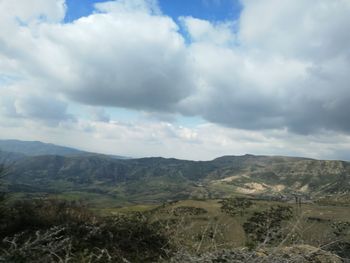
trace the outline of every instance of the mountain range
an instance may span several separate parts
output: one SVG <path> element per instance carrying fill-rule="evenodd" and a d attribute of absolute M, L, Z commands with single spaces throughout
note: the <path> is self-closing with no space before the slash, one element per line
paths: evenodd
<path fill-rule="evenodd" d="M 119 159 L 113 156 L 89 153 L 70 148 L 36 142 L 12 141 L 0 141 L 0 160 L 10 165 L 10 172 L 6 179 L 8 189 L 11 193 L 36 195 L 43 194 L 51 194 L 73 198 L 82 197 L 89 199 L 99 198 L 103 197 L 113 203 L 132 202 L 156 202 L 192 198 L 220 198 L 235 195 L 249 195 L 254 197 L 291 198 L 296 194 L 302 196 L 306 199 L 318 199 L 327 196 L 334 196 L 348 200 L 350 189 L 350 163 L 343 161 L 318 160 L 306 158 L 295 157 L 246 155 L 240 156 L 223 156 L 210 161 L 193 161 L 162 158 L 158 157 L 134 159 Z"/>
<path fill-rule="evenodd" d="M 79 150 L 71 147 L 61 146 L 49 143 L 45 143 L 38 141 L 32 141 L 10 140 L 0 140 L 0 151 L 7 152 L 15 154 L 30 156 L 54 155 L 65 156 L 77 156 L 100 155 L 104 155 L 102 154 L 95 153 Z M 108 156 L 119 159 L 128 159 L 128 157 L 116 155 L 108 155 Z"/>

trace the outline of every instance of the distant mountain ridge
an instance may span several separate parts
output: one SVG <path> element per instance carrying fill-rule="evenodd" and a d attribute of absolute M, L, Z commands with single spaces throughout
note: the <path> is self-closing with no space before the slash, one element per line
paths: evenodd
<path fill-rule="evenodd" d="M 66 156 L 85 155 L 99 155 L 99 153 L 95 153 L 84 151 L 69 147 L 56 145 L 51 143 L 45 143 L 38 141 L 32 141 L 10 140 L 0 140 L 0 151 L 21 154 L 29 156 L 52 155 Z M 128 157 L 126 157 L 115 155 L 108 155 L 115 158 L 119 158 L 123 159 Z"/>
<path fill-rule="evenodd" d="M 50 143 L 45 143 L 38 141 L 31 141 L 9 140 L 0 140 L 0 150 L 7 152 L 19 153 L 30 156 L 47 155 L 60 155 L 64 156 L 69 155 L 73 155 L 85 153 L 86 152 L 71 148 L 62 146 L 58 146 Z"/>
<path fill-rule="evenodd" d="M 236 194 L 259 196 L 292 196 L 297 194 L 313 198 L 318 198 L 328 195 L 336 195 L 347 196 L 350 192 L 350 163 L 343 161 L 326 161 L 295 157 L 246 155 L 240 156 L 223 156 L 210 161 L 191 161 L 156 157 L 135 159 L 117 159 L 106 155 L 88 154 L 68 150 L 64 148 L 62 152 L 68 154 L 64 156 L 55 154 L 27 156 L 13 154 L 15 157 L 11 166 L 11 173 L 7 179 L 10 192 L 18 193 L 52 193 L 64 195 L 70 195 L 74 194 L 88 198 L 96 198 L 96 195 L 110 198 L 114 202 L 130 201 L 135 202 L 158 201 L 192 198 L 220 198 Z M 10 153 L 0 152 L 0 160 L 6 153 L 8 157 Z"/>

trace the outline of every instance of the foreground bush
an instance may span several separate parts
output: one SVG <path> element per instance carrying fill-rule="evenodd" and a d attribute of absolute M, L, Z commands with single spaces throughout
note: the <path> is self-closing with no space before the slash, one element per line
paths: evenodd
<path fill-rule="evenodd" d="M 0 237 L 12 235 L 29 230 L 34 231 L 42 229 L 47 229 L 51 227 L 66 224 L 80 224 L 95 221 L 94 217 L 80 202 L 69 202 L 62 200 L 30 200 L 25 201 L 18 201 L 9 206 L 6 206 L 6 213 L 3 217 L 2 223 L 0 226 Z"/>
<path fill-rule="evenodd" d="M 122 215 L 106 218 L 97 218 L 80 206 L 60 201 L 36 201 L 18 203 L 11 207 L 6 224 L 8 227 L 7 236 L 2 238 L 0 246 L 0 262 L 129 262 L 153 262 L 165 257 L 170 248 L 169 242 L 165 234 L 159 226 L 149 222 L 147 217 L 139 213 L 134 213 L 127 215 Z"/>

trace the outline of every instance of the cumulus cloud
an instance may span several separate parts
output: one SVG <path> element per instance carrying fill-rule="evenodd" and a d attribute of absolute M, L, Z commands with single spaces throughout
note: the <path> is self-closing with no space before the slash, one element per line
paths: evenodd
<path fill-rule="evenodd" d="M 77 101 L 93 105 L 103 105 L 142 109 L 152 109 L 168 111 L 172 109 L 176 103 L 190 94 L 193 87 L 189 73 L 191 72 L 182 37 L 176 31 L 178 26 L 168 17 L 154 16 L 147 13 L 112 13 L 96 14 L 84 19 L 77 21 L 73 24 L 59 27 L 51 33 L 56 42 L 65 45 L 71 67 L 70 71 L 71 75 L 67 80 L 63 88 L 67 95 Z"/>
<path fill-rule="evenodd" d="M 99 105 L 163 111 L 173 111 L 176 104 L 193 92 L 194 88 L 191 75 L 191 68 L 182 36 L 177 32 L 178 27 L 173 20 L 160 14 L 155 1 L 132 0 L 134 1 L 115 1 L 97 4 L 95 13 L 68 24 L 56 23 L 49 23 L 45 20 L 32 25 L 17 24 L 17 31 L 9 38 L 7 34 L 2 34 L 0 44 L 0 54 L 9 60 L 15 61 L 15 68 L 19 69 L 26 78 L 39 80 L 53 93 L 63 94 L 72 100 L 91 105 Z M 54 7 L 63 1 L 51 1 Z M 40 15 L 40 11 L 32 15 Z"/>
<path fill-rule="evenodd" d="M 350 91 L 347 85 L 350 80 L 349 38 L 347 33 L 350 29 L 350 20 L 348 15 L 350 8 L 348 1 L 316 1 L 311 4 L 304 1 L 248 1 L 243 1 L 243 9 L 239 23 L 239 29 L 236 33 L 232 31 L 231 39 L 236 45 L 217 46 L 219 37 L 211 32 L 223 34 L 222 26 L 208 26 L 208 21 L 189 20 L 185 21 L 189 33 L 193 41 L 190 48 L 200 80 L 198 84 L 199 92 L 182 102 L 185 113 L 200 114 L 210 121 L 222 124 L 226 126 L 247 129 L 263 129 L 286 128 L 293 132 L 306 134 L 317 132 L 324 129 L 350 132 L 348 113 L 350 109 Z M 230 38 L 230 34 L 224 34 Z"/>
<path fill-rule="evenodd" d="M 57 125 L 79 125 L 69 112 L 69 106 L 82 104 L 96 108 L 90 111 L 90 121 L 95 122 L 97 127 L 113 127 L 113 119 L 103 107 L 118 107 L 141 111 L 145 116 L 174 122 L 178 114 L 201 117 L 211 123 L 215 123 L 241 134 L 259 133 L 258 140 L 265 140 L 265 135 L 271 131 L 280 131 L 289 141 L 289 136 L 308 138 L 329 133 L 350 134 L 350 90 L 348 84 L 350 80 L 350 3 L 346 0 L 317 0 L 310 2 L 299 0 L 268 0 L 264 1 L 242 0 L 242 13 L 237 21 L 209 21 L 191 17 L 182 17 L 179 24 L 162 12 L 155 0 L 117 0 L 96 4 L 92 14 L 69 23 L 63 21 L 67 7 L 64 0 L 23 0 L 19 1 L 3 0 L 0 4 L 2 15 L 0 19 L 0 111 L 2 116 L 32 120 L 38 120 Z M 165 127 L 149 126 L 146 131 L 150 134 L 152 129 L 166 131 L 185 142 L 188 138 L 198 142 L 198 132 L 183 129 L 179 132 Z M 188 34 L 186 42 L 178 27 L 182 27 Z M 87 124 L 83 131 L 94 131 L 95 127 Z M 165 136 L 156 132 L 153 142 Z M 333 134 L 334 139 L 347 140 L 344 136 L 337 137 Z M 215 132 L 221 133 L 216 125 Z"/>
<path fill-rule="evenodd" d="M 244 9 L 240 19 L 240 36 L 242 41 L 245 45 L 290 57 L 290 56 L 302 59 L 316 61 L 328 60 L 338 56 L 350 55 L 348 46 L 350 39 L 348 32 L 350 24 L 350 17 L 348 16 L 350 9 L 350 1 L 344 0 L 326 1 L 328 0 L 304 1 L 299 0 L 295 1 L 288 0 L 284 1 L 273 0 L 261 1 L 243 0 Z"/>
<path fill-rule="evenodd" d="M 19 84 L 3 87 L 0 91 L 0 115 L 3 115 L 4 117 L 18 119 L 20 122 L 24 119 L 28 119 L 32 121 L 38 121 L 46 124 L 52 126 L 58 125 L 61 121 L 74 120 L 74 118 L 71 114 L 67 113 L 68 103 L 65 101 L 57 97 L 52 97 L 50 93 L 44 93 L 44 91 L 39 92 L 35 92 L 35 89 L 30 90 L 28 85 L 35 85 L 32 83 Z"/>

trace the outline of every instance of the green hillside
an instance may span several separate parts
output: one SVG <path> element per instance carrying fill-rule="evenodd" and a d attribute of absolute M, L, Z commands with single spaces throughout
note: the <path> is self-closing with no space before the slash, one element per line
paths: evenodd
<path fill-rule="evenodd" d="M 246 155 L 242 156 L 227 156 L 218 158 L 211 161 L 191 161 L 174 159 L 154 158 L 128 159 L 124 160 L 101 155 L 85 155 L 72 156 L 45 155 L 39 156 L 22 157 L 14 160 L 11 166 L 11 172 L 7 179 L 9 190 L 14 193 L 35 195 L 52 194 L 74 198 L 83 197 L 89 200 L 101 198 L 108 199 L 111 203 L 138 202 L 150 202 L 157 203 L 169 200 L 177 200 L 191 198 L 222 198 L 236 194 L 256 196 L 279 200 L 288 199 L 293 200 L 295 194 L 302 196 L 305 200 L 327 196 L 331 199 L 335 196 L 343 195 L 348 196 L 350 185 L 350 163 L 342 161 L 322 161 L 302 158 Z"/>

